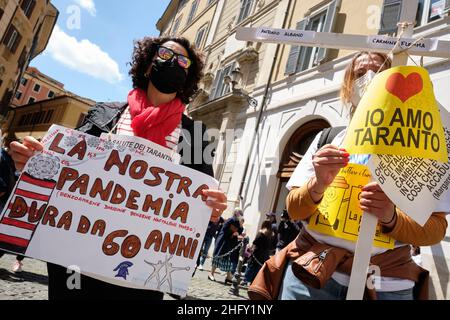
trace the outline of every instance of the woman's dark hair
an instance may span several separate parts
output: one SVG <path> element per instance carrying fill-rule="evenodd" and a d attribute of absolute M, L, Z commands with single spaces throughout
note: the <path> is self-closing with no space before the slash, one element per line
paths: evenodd
<path fill-rule="evenodd" d="M 203 54 L 195 49 L 187 39 L 180 37 L 147 37 L 134 42 L 134 50 L 132 58 L 131 67 L 129 74 L 132 78 L 134 89 L 138 88 L 146 91 L 149 83 L 149 78 L 146 74 L 153 61 L 154 57 L 157 53 L 158 46 L 170 41 L 176 42 L 185 48 L 192 63 L 188 70 L 186 85 L 181 92 L 178 92 L 177 96 L 181 99 L 183 103 L 188 104 L 197 91 L 198 89 L 198 84 L 203 75 L 203 69 L 204 65 Z"/>
<path fill-rule="evenodd" d="M 268 219 L 266 219 L 262 224 L 260 231 L 266 234 L 267 235 L 273 235 L 272 225 L 272 221 Z"/>
<path fill-rule="evenodd" d="M 266 219 L 262 224 L 261 229 L 266 229 L 271 230 L 272 222 L 271 220 Z"/>

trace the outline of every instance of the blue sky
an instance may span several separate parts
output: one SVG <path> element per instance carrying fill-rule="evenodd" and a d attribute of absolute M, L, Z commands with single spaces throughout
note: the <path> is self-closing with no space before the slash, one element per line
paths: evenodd
<path fill-rule="evenodd" d="M 131 86 L 127 63 L 130 63 L 133 46 L 133 40 L 148 36 L 158 36 L 159 32 L 156 28 L 156 24 L 171 0 L 52 0 L 53 4 L 57 7 L 60 13 L 58 21 L 49 43 L 45 52 L 33 60 L 29 65 L 36 67 L 42 72 L 65 84 L 66 89 L 76 94 L 98 101 L 125 101 Z"/>

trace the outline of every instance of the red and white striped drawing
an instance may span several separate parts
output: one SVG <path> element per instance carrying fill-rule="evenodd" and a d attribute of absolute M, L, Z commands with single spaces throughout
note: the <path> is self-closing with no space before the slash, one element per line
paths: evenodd
<path fill-rule="evenodd" d="M 17 183 L 2 216 L 0 218 L 0 248 L 14 253 L 25 254 L 36 229 L 39 224 L 48 204 L 56 185 L 56 181 L 47 179 L 43 179 L 42 172 L 45 171 L 45 164 L 39 174 L 33 170 L 28 170 L 33 173 L 33 176 L 28 172 L 24 172 Z M 28 168 L 33 168 L 37 161 L 41 164 L 58 161 L 53 157 L 40 156 L 33 158 Z M 56 174 L 60 166 L 55 166 L 52 173 Z M 46 172 L 45 178 L 52 176 Z M 33 177 L 40 176 L 39 178 Z"/>

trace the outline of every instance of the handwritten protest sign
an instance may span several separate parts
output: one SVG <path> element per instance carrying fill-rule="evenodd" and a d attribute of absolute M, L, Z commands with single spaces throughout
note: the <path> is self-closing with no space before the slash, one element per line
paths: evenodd
<path fill-rule="evenodd" d="M 416 157 L 436 160 L 442 162 L 446 162 L 448 158 L 445 136 L 439 111 L 435 98 L 431 81 L 428 73 L 424 68 L 407 66 L 391 68 L 377 75 L 369 86 L 360 103 L 349 126 L 347 135 L 343 144 L 350 153 L 359 154 L 386 154 Z"/>
<path fill-rule="evenodd" d="M 323 199 L 317 210 L 311 218 L 309 224 L 308 228 L 328 235 L 356 242 L 358 238 L 360 225 L 363 214 L 359 204 L 359 200 L 361 192 L 361 188 L 369 183 L 371 179 L 371 175 L 368 167 L 363 165 L 354 164 L 350 164 L 345 168 L 341 169 L 334 181 L 327 189 Z M 381 226 L 378 226 L 374 241 L 374 246 L 392 249 L 394 246 L 394 240 L 381 232 Z"/>
<path fill-rule="evenodd" d="M 181 157 L 178 153 L 173 150 L 161 146 L 146 139 L 134 136 L 127 136 L 111 134 L 104 133 L 100 136 L 101 140 L 105 140 L 105 143 L 113 143 L 115 148 L 119 150 L 124 150 L 128 149 L 128 151 L 142 156 L 147 155 L 154 156 L 159 158 L 165 160 L 175 163 L 180 163 Z"/>
<path fill-rule="evenodd" d="M 374 178 L 380 185 L 389 198 L 394 200 L 397 207 L 406 213 L 418 223 L 423 226 L 426 223 L 432 212 L 446 212 L 450 211 L 450 206 L 448 193 L 450 188 L 450 158 L 444 163 L 433 160 L 392 155 L 373 155 L 368 164 Z M 442 147 L 445 148 L 450 156 L 450 115 L 442 106 L 440 109 L 446 137 L 446 145 Z"/>
<path fill-rule="evenodd" d="M 95 275 L 120 285 L 168 292 L 185 296 L 211 214 L 211 209 L 206 206 L 202 193 L 203 189 L 217 188 L 217 181 L 201 173 L 148 154 L 139 155 L 135 149 L 125 148 L 118 150 L 111 141 L 91 136 L 59 126 L 52 126 L 43 141 L 45 150 L 31 158 L 17 184 L 0 219 L 0 248 L 64 266 L 78 265 L 82 273 Z"/>

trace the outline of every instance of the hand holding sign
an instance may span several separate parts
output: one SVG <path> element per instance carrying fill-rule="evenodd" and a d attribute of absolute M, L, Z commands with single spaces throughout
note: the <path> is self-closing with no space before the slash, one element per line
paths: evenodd
<path fill-rule="evenodd" d="M 362 192 L 360 195 L 360 207 L 362 211 L 367 212 L 376 216 L 381 223 L 387 225 L 388 227 L 392 225 L 395 219 L 396 212 L 395 211 L 395 207 L 393 203 L 383 191 L 380 186 L 377 182 L 371 182 L 362 188 Z"/>
<path fill-rule="evenodd" d="M 317 182 L 317 186 L 323 190 L 325 190 L 333 181 L 338 173 L 340 169 L 344 168 L 349 162 L 349 153 L 344 149 L 339 149 L 338 147 L 331 145 L 326 145 L 318 151 L 313 157 L 313 164 L 315 171 L 315 175 Z"/>
<path fill-rule="evenodd" d="M 206 205 L 212 209 L 214 209 L 213 210 L 210 221 L 214 223 L 218 222 L 224 211 L 226 210 L 227 206 L 227 198 L 224 192 L 220 190 L 203 190 L 203 195 L 209 199 L 207 200 L 206 201 Z"/>
<path fill-rule="evenodd" d="M 16 170 L 22 171 L 29 159 L 33 156 L 35 151 L 42 151 L 44 147 L 41 143 L 34 138 L 30 136 L 25 137 L 22 144 L 18 142 L 12 142 L 10 146 L 11 152 L 11 156 L 15 164 Z"/>

